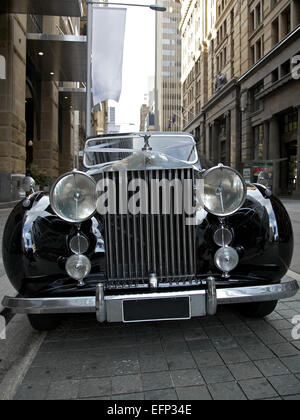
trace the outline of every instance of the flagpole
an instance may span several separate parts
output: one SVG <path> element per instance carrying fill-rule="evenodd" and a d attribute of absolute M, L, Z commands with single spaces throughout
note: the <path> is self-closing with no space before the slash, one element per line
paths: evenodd
<path fill-rule="evenodd" d="M 91 63 L 92 43 L 92 29 L 93 7 L 93 3 L 91 0 L 87 0 L 87 73 L 86 96 L 86 137 L 91 136 Z"/>

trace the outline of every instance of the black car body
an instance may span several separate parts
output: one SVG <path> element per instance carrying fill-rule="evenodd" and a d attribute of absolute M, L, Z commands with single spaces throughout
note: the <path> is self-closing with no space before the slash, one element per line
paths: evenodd
<path fill-rule="evenodd" d="M 273 311 L 278 299 L 293 296 L 298 290 L 297 281 L 281 282 L 288 269 L 293 254 L 293 234 L 290 219 L 281 201 L 262 185 L 246 184 L 235 170 L 220 165 L 206 171 L 201 168 L 193 138 L 185 133 L 139 133 L 114 136 L 99 136 L 87 140 L 84 156 L 84 172 L 74 171 L 61 177 L 54 183 L 50 195 L 42 192 L 33 193 L 15 207 L 8 219 L 3 236 L 3 260 L 8 277 L 19 294 L 16 298 L 6 296 L 2 304 L 15 312 L 28 314 L 35 328 L 49 328 L 52 315 L 61 313 L 96 312 L 98 321 L 131 322 L 170 319 L 183 319 L 215 313 L 218 304 L 239 303 L 248 315 L 263 316 Z M 145 198 L 149 209 L 154 201 L 151 188 L 142 194 L 139 182 L 147 186 L 162 179 L 172 183 L 167 202 L 168 213 L 162 207 L 163 193 L 157 192 L 158 206 L 155 212 L 133 213 L 120 211 L 125 199 L 133 199 L 133 194 L 140 194 L 135 203 L 140 209 Z M 107 192 L 105 181 L 116 183 L 114 211 L 101 214 L 99 201 L 100 193 Z M 174 212 L 176 201 L 190 197 L 195 209 L 192 223 L 183 207 L 180 212 Z M 196 190 L 196 180 L 203 184 L 199 205 Z M 126 191 L 129 181 L 134 181 L 137 189 Z M 174 184 L 181 184 L 180 197 L 175 195 Z M 76 202 L 76 218 L 72 201 Z M 221 177 L 220 186 L 214 183 Z"/>

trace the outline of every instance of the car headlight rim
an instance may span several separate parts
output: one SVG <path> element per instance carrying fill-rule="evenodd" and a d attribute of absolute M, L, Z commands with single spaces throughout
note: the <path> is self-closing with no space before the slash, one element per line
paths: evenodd
<path fill-rule="evenodd" d="M 246 183 L 241 174 L 235 169 L 224 165 L 220 164 L 218 165 L 213 167 L 205 171 L 203 175 L 204 185 L 204 192 L 203 205 L 205 210 L 209 213 L 215 216 L 220 217 L 227 217 L 234 214 L 235 213 L 242 207 L 245 201 L 247 194 L 247 188 Z M 243 189 L 243 193 L 241 197 L 239 205 L 237 206 L 233 209 L 229 211 L 220 212 L 216 211 L 214 211 L 205 204 L 205 178 L 212 173 L 218 170 L 224 170 L 233 172 L 239 179 L 241 183 Z"/>
<path fill-rule="evenodd" d="M 74 171 L 67 172 L 58 177 L 52 185 L 50 190 L 49 197 L 50 204 L 52 209 L 57 216 L 63 220 L 70 223 L 79 224 L 88 220 L 96 213 L 96 182 L 91 176 L 84 172 L 83 171 L 73 170 Z M 95 193 L 95 205 L 93 211 L 89 212 L 91 213 L 85 217 L 74 219 L 76 218 L 72 218 L 65 215 L 60 211 L 58 211 L 55 201 L 54 197 L 55 189 L 59 183 L 61 181 L 66 177 L 70 176 L 71 175 L 75 176 L 77 175 L 86 177 L 89 181 L 93 184 Z"/>

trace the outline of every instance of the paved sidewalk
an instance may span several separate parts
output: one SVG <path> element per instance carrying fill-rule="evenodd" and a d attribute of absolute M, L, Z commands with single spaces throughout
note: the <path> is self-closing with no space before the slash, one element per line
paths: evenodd
<path fill-rule="evenodd" d="M 224 399 L 228 400 L 265 399 L 300 399 L 300 340 L 293 340 L 291 333 L 293 326 L 291 318 L 300 313 L 300 292 L 296 297 L 279 303 L 275 312 L 264 320 L 257 320 L 242 318 L 233 307 L 220 307 L 216 316 L 189 320 L 191 321 L 132 324 L 111 324 L 101 325 L 96 322 L 94 315 L 83 315 L 67 318 L 59 329 L 53 332 L 49 332 L 29 368 L 15 395 L 16 400 L 36 399 L 40 400 L 51 399 L 178 400 Z"/>

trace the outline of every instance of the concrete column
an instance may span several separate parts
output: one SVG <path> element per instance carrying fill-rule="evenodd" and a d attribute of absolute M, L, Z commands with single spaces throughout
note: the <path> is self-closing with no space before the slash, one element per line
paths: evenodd
<path fill-rule="evenodd" d="M 74 163 L 72 143 L 72 133 L 73 135 L 71 116 L 71 112 L 68 110 L 62 112 L 62 121 L 59 122 L 62 124 L 62 140 L 61 149 L 59 155 L 59 173 L 61 174 L 72 170 L 73 164 Z"/>
<path fill-rule="evenodd" d="M 297 181 L 295 195 L 300 198 L 300 106 L 296 109 L 298 109 L 298 120 L 297 137 Z"/>
<path fill-rule="evenodd" d="M 269 137 L 270 141 L 269 142 L 269 156 L 270 160 L 274 160 L 273 167 L 273 187 L 272 189 L 275 194 L 280 194 L 279 188 L 280 176 L 280 162 L 275 161 L 280 158 L 280 134 L 278 122 L 275 116 L 270 120 Z"/>
<path fill-rule="evenodd" d="M 41 140 L 35 143 L 34 148 L 34 162 L 38 167 L 41 172 L 52 178 L 56 178 L 59 173 L 58 128 L 58 86 L 53 82 L 42 82 L 41 119 Z"/>
<path fill-rule="evenodd" d="M 5 63 L 5 79 L 0 78 L 0 203 L 17 199 L 14 194 L 11 182 L 11 174 L 25 174 L 26 158 L 26 137 L 25 114 L 26 69 L 26 27 L 27 21 L 25 15 L 0 14 L 0 55 Z"/>

